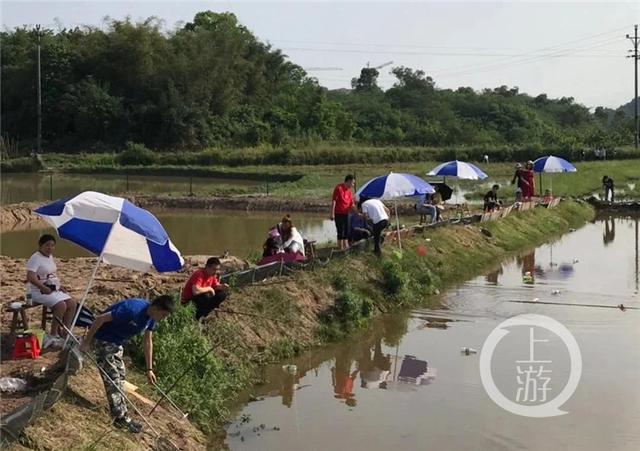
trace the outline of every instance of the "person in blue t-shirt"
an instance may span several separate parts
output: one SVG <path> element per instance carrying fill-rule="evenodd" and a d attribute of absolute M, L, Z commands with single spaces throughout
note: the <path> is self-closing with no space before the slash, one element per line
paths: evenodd
<path fill-rule="evenodd" d="M 153 371 L 153 353 L 152 332 L 156 327 L 156 322 L 163 320 L 175 311 L 176 306 L 172 297 L 167 295 L 157 297 L 153 302 L 137 298 L 124 300 L 114 304 L 107 308 L 104 313 L 96 317 L 81 346 L 82 352 L 89 352 L 93 343 L 93 350 L 96 356 L 96 361 L 101 369 L 101 374 L 108 400 L 111 414 L 114 418 L 114 425 L 138 434 L 142 429 L 142 425 L 131 420 L 127 413 L 126 401 L 123 394 L 125 377 L 125 368 L 123 360 L 123 344 L 132 337 L 144 332 L 144 352 L 146 364 L 148 381 L 155 385 L 156 377 Z"/>

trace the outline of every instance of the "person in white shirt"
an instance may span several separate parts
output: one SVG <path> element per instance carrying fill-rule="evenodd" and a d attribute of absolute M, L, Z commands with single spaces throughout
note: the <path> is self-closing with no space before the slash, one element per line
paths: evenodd
<path fill-rule="evenodd" d="M 364 216 L 373 224 L 374 248 L 374 252 L 377 256 L 381 256 L 381 251 L 380 247 L 381 243 L 381 236 L 382 232 L 389 224 L 389 209 L 378 199 L 370 199 L 362 198 L 359 203 L 359 208 Z"/>
<path fill-rule="evenodd" d="M 305 251 L 304 240 L 301 234 L 293 224 L 290 216 L 286 215 L 282 220 L 280 224 L 281 232 L 283 243 L 282 248 L 288 253 L 298 253 L 305 257 Z"/>
<path fill-rule="evenodd" d="M 57 267 L 53 257 L 56 243 L 56 239 L 52 235 L 46 234 L 39 239 L 39 250 L 31 256 L 27 263 L 27 273 L 28 289 L 34 302 L 47 306 L 52 310 L 54 316 L 61 319 L 65 325 L 69 328 L 76 312 L 76 301 L 61 289 L 61 285 L 56 273 Z M 65 332 L 54 318 L 51 325 L 51 337 L 66 336 Z"/>

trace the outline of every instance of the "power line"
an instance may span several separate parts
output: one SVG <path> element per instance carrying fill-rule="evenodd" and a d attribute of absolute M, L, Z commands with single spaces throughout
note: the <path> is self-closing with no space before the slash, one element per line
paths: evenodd
<path fill-rule="evenodd" d="M 285 47 L 281 50 L 288 51 L 302 51 L 309 52 L 332 53 L 344 53 L 367 54 L 411 55 L 418 56 L 461 56 L 484 57 L 494 57 L 498 56 L 503 57 L 518 57 L 526 54 L 521 53 L 511 54 L 489 53 L 465 52 L 428 52 L 386 51 L 375 51 L 352 49 L 311 48 L 295 47 Z M 569 57 L 594 57 L 613 58 L 617 56 L 610 54 L 595 54 L 593 55 L 563 55 Z M 563 49 L 563 51 L 571 51 L 576 49 Z"/>
<path fill-rule="evenodd" d="M 581 42 L 590 41 L 596 38 L 617 33 L 629 26 L 627 24 L 626 26 L 599 33 L 588 35 L 558 44 L 541 48 L 536 50 L 541 52 L 556 51 L 560 48 L 569 45 Z M 444 69 L 448 71 L 458 70 L 462 71 L 468 69 L 478 69 L 477 64 L 468 64 L 460 66 L 454 68 Z M 505 62 L 509 61 L 514 57 L 507 57 L 498 59 L 492 63 L 491 62 L 484 64 L 496 64 L 500 62 Z M 520 54 L 518 57 L 530 57 L 532 52 Z"/>
<path fill-rule="evenodd" d="M 492 70 L 506 66 L 513 67 L 546 58 L 561 58 L 568 57 L 570 52 L 574 51 L 561 48 L 541 54 L 534 55 L 530 54 L 512 58 L 507 58 L 478 65 L 468 65 L 465 69 L 438 71 L 434 72 L 443 75 L 453 75 L 464 74 L 468 72 L 478 73 L 488 70 Z M 605 40 L 596 42 L 575 52 L 582 52 L 590 50 L 609 44 L 618 38 L 608 38 Z M 583 54 L 579 55 L 575 54 L 571 56 L 576 56 L 589 58 L 591 56 Z M 615 58 L 617 56 L 611 55 Z"/>
<path fill-rule="evenodd" d="M 278 42 L 309 45 L 321 45 L 344 46 L 360 47 L 364 46 L 369 47 L 398 48 L 414 48 L 437 49 L 454 49 L 477 50 L 496 50 L 496 47 L 481 47 L 459 46 L 434 46 L 414 44 L 365 43 L 358 43 L 339 41 L 309 41 L 293 40 L 277 39 L 272 42 Z M 608 31 L 585 35 L 563 43 L 540 49 L 527 50 L 527 52 L 531 52 L 549 50 L 561 46 L 573 43 L 587 40 L 604 35 L 616 33 L 629 27 L 631 25 L 628 24 Z M 502 48 L 502 50 L 519 50 L 516 48 Z"/>
<path fill-rule="evenodd" d="M 529 64 L 533 62 L 538 62 L 547 58 L 569 58 L 573 57 L 586 58 L 591 58 L 591 55 L 583 54 L 582 55 L 568 54 L 566 49 L 560 49 L 545 54 L 537 55 L 531 55 L 504 62 L 497 62 L 471 66 L 467 70 L 435 72 L 439 76 L 454 76 L 465 75 L 471 73 L 476 74 L 491 71 L 505 67 L 514 68 L 525 64 Z M 591 50 L 602 46 L 607 45 L 615 40 L 619 40 L 619 38 L 611 38 L 594 44 L 588 47 L 584 47 L 581 51 Z M 619 56 L 611 55 L 610 58 L 620 58 Z"/>

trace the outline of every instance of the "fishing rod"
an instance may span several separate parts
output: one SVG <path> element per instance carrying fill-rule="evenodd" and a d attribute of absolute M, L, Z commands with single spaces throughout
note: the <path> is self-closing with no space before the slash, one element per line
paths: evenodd
<path fill-rule="evenodd" d="M 137 407 L 127 396 L 124 392 L 113 380 L 109 375 L 97 362 L 89 352 L 82 351 L 80 348 L 81 344 L 78 338 L 67 327 L 59 318 L 54 316 L 54 318 L 64 329 L 77 345 L 79 350 L 91 361 L 113 386 L 133 408 L 155 434 L 157 438 L 163 438 L 160 434 L 140 411 Z"/>
<path fill-rule="evenodd" d="M 174 382 L 165 392 L 161 392 L 162 396 L 161 397 L 155 404 L 149 413 L 149 416 L 154 412 L 159 405 L 162 400 L 162 397 L 168 398 L 167 393 L 172 391 L 188 372 L 192 370 L 193 364 L 187 368 Z M 215 349 L 217 345 L 213 345 L 208 351 L 203 354 L 197 359 L 194 362 L 200 361 L 201 360 L 208 355 Z"/>
<path fill-rule="evenodd" d="M 628 309 L 640 310 L 640 307 L 635 307 L 631 306 L 627 307 L 622 304 L 617 305 L 593 304 L 571 303 L 554 302 L 544 301 L 534 301 L 512 300 L 507 301 L 513 303 L 536 304 L 552 305 L 569 306 L 591 307 L 598 308 L 611 308 L 618 309 L 624 311 Z"/>

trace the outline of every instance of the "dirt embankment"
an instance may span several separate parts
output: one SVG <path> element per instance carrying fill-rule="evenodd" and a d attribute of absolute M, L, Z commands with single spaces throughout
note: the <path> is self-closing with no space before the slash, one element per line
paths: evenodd
<path fill-rule="evenodd" d="M 324 213 L 328 215 L 331 207 L 329 200 L 299 199 L 280 199 L 263 196 L 198 197 L 184 196 L 180 197 L 159 195 L 128 195 L 128 199 L 135 204 L 143 208 L 152 209 L 183 209 L 216 210 L 262 211 Z M 0 207 L 0 228 L 4 231 L 43 226 L 45 222 L 32 212 L 44 203 L 31 203 L 10 204 Z M 410 202 L 396 205 L 399 213 L 415 215 L 414 203 Z"/>
<path fill-rule="evenodd" d="M 0 207 L 0 229 L 3 231 L 11 230 L 17 228 L 28 228 L 32 226 L 42 226 L 44 223 L 37 215 L 33 214 L 33 210 L 42 204 L 33 202 L 29 203 L 25 203 L 11 204 Z"/>

